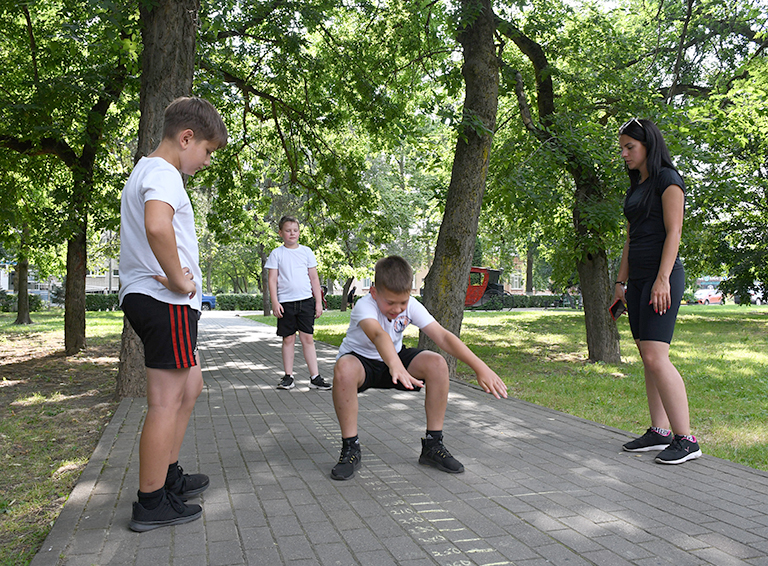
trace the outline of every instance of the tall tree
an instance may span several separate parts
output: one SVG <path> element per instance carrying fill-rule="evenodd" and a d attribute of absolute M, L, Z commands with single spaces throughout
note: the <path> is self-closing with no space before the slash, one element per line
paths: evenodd
<path fill-rule="evenodd" d="M 195 61 L 195 47 L 200 5 L 199 0 L 161 0 L 156 3 L 141 3 L 142 39 L 143 48 L 141 81 L 139 141 L 134 161 L 150 153 L 161 142 L 164 110 L 176 97 L 191 95 Z M 118 397 L 146 396 L 146 384 L 142 344 L 128 322 L 124 317 L 119 370 L 117 377 L 116 392 Z"/>
<path fill-rule="evenodd" d="M 463 119 L 459 129 L 450 183 L 446 197 L 445 210 L 438 237 L 433 263 L 425 280 L 424 297 L 425 306 L 447 330 L 459 336 L 463 318 L 464 298 L 468 282 L 490 157 L 498 105 L 499 61 L 494 40 L 497 22 L 490 0 L 462 0 L 458 38 L 463 50 L 463 64 L 462 73 L 465 83 L 465 96 L 463 108 Z M 433 349 L 437 347 L 421 332 L 419 346 Z M 448 357 L 450 374 L 455 374 L 456 359 Z"/>
<path fill-rule="evenodd" d="M 112 123 L 109 114 L 118 102 L 129 78 L 129 68 L 133 54 L 129 20 L 121 7 L 112 4 L 97 8 L 90 2 L 67 2 L 33 3 L 2 2 L 0 12 L 6 37 L 1 93 L 0 146 L 27 156 L 54 155 L 70 175 L 68 186 L 58 188 L 55 195 L 62 208 L 62 234 L 67 243 L 65 313 L 65 352 L 72 355 L 85 347 L 85 279 L 87 271 L 87 237 L 90 208 L 102 186 L 96 181 L 99 153 L 102 149 L 104 134 Z M 68 27 L 65 34 L 62 28 L 64 21 Z"/>

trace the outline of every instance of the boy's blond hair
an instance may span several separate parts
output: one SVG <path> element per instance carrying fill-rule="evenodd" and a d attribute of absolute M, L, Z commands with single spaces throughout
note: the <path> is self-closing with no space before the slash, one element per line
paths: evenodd
<path fill-rule="evenodd" d="M 181 97 L 174 100 L 166 109 L 164 115 L 163 138 L 173 138 L 183 130 L 190 129 L 194 132 L 196 138 L 217 143 L 219 149 L 227 145 L 228 136 L 227 129 L 219 113 L 211 103 L 204 99 L 196 97 Z"/>
<path fill-rule="evenodd" d="M 413 272 L 411 267 L 405 259 L 399 256 L 393 255 L 380 259 L 375 266 L 375 280 L 374 284 L 377 289 L 383 289 L 396 294 L 410 293 L 412 288 Z"/>
<path fill-rule="evenodd" d="M 283 226 L 287 223 L 296 223 L 298 227 L 299 226 L 300 226 L 299 222 L 295 217 L 287 215 L 285 215 L 279 220 L 278 225 L 279 230 L 282 230 Z"/>

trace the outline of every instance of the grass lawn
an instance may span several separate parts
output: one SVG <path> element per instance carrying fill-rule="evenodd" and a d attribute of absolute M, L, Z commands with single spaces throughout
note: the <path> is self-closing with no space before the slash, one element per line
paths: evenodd
<path fill-rule="evenodd" d="M 0 470 L 0 565 L 28 565 L 44 540 L 92 453 L 117 404 L 114 395 L 122 320 L 122 312 L 87 313 L 87 349 L 75 356 L 65 357 L 63 353 L 63 310 L 32 313 L 33 326 L 14 326 L 15 313 L 0 313 Z"/>
<path fill-rule="evenodd" d="M 627 317 L 619 320 L 623 364 L 617 365 L 588 362 L 583 312 L 568 310 L 513 311 L 506 312 L 465 312 L 461 338 L 504 379 L 512 396 L 590 420 L 639 434 L 650 425 L 641 362 L 630 332 Z M 671 359 L 683 376 L 687 385 L 693 433 L 697 436 L 705 453 L 768 471 L 768 306 L 739 307 L 734 305 L 686 305 L 681 308 L 671 350 Z M 318 340 L 339 346 L 348 326 L 349 313 L 331 312 L 316 321 L 315 335 Z M 460 363 L 459 377 L 473 381 L 474 373 Z M 406 344 L 415 345 L 418 334 L 410 327 L 406 332 Z M 253 316 L 254 320 L 276 325 L 275 317 Z"/>

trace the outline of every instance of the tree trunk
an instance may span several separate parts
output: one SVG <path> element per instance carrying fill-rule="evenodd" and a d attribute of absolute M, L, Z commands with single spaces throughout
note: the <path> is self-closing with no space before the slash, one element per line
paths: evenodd
<path fill-rule="evenodd" d="M 455 335 L 459 336 L 463 317 L 464 302 L 477 232 L 478 221 L 484 192 L 498 105 L 499 65 L 494 44 L 496 21 L 490 0 L 462 0 L 462 24 L 458 39 L 463 48 L 464 63 L 462 71 L 466 87 L 462 126 L 458 137 L 444 214 L 437 241 L 434 260 L 425 280 L 424 304 L 440 324 Z M 437 350 L 436 346 L 425 334 L 420 333 L 419 347 Z M 451 376 L 455 375 L 456 359 L 446 355 Z"/>
<path fill-rule="evenodd" d="M 268 270 L 265 266 L 268 256 L 263 245 L 259 244 L 259 255 L 262 268 L 261 285 L 263 304 L 263 312 L 264 316 L 269 316 L 272 314 L 271 307 L 271 298 L 268 281 Z"/>
<path fill-rule="evenodd" d="M 153 3 L 141 3 L 140 17 L 143 24 L 142 33 L 143 48 L 140 105 L 141 114 L 138 145 L 135 161 L 150 153 L 161 142 L 164 112 L 169 103 L 180 96 L 187 96 L 191 93 L 195 59 L 195 45 L 200 0 L 160 0 Z M 117 397 L 146 396 L 145 373 L 142 344 L 125 317 L 116 390 Z"/>
<path fill-rule="evenodd" d="M 345 282 L 342 289 L 342 298 L 340 308 L 340 312 L 345 312 L 347 308 L 347 299 L 351 285 L 354 280 L 354 277 L 348 277 Z"/>
<path fill-rule="evenodd" d="M 15 283 L 17 292 L 17 316 L 14 324 L 21 325 L 25 325 L 32 324 L 30 316 L 28 286 L 28 276 L 29 262 L 25 255 L 20 254 L 16 266 L 16 279 Z"/>
<path fill-rule="evenodd" d="M 84 212 L 80 212 L 81 216 L 75 234 L 68 240 L 66 265 L 67 273 L 65 284 L 65 354 L 69 356 L 77 353 L 85 347 L 86 343 L 85 304 L 85 285 L 87 258 L 87 247 L 86 234 L 87 218 Z M 75 206 L 73 214 L 78 214 L 79 207 Z"/>
<path fill-rule="evenodd" d="M 528 247 L 526 257 L 526 282 L 525 291 L 527 295 L 533 294 L 534 288 L 533 274 L 534 274 L 535 247 L 532 243 Z"/>
<path fill-rule="evenodd" d="M 590 228 L 585 226 L 581 214 L 582 207 L 586 207 L 588 203 L 603 199 L 600 182 L 594 174 L 579 167 L 570 167 L 569 169 L 576 183 L 576 189 L 573 213 L 574 228 L 577 235 L 577 241 L 582 248 L 582 258 L 577 263 L 584 309 L 588 354 L 590 360 L 617 364 L 621 362 L 619 337 L 618 330 L 607 308 L 613 296 L 613 288 L 611 284 L 606 250 L 601 247 L 586 248 L 592 240 L 597 239 Z"/>

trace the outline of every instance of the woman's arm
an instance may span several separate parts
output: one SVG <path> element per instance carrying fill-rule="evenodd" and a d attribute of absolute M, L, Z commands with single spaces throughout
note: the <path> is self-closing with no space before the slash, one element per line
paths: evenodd
<path fill-rule="evenodd" d="M 659 270 L 651 292 L 650 304 L 654 307 L 655 313 L 664 314 L 672 305 L 669 278 L 678 254 L 682 231 L 685 198 L 682 188 L 677 185 L 671 185 L 662 193 L 662 201 L 663 217 L 666 233 Z"/>

